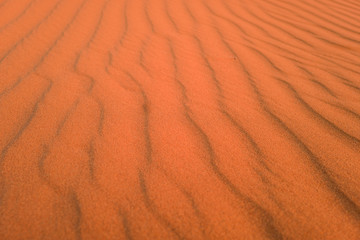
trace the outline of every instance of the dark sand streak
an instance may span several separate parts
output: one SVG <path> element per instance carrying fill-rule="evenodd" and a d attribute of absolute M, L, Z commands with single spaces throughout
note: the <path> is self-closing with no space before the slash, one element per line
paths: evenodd
<path fill-rule="evenodd" d="M 0 33 L 1 35 L 2 31 L 12 25 L 20 19 L 28 12 L 31 7 L 37 0 L 32 0 L 18 16 L 13 19 L 5 25 L 1 27 L 0 28 Z"/>
<path fill-rule="evenodd" d="M 150 199 L 146 185 L 145 179 L 142 172 L 139 169 L 139 181 L 140 187 L 144 200 L 145 205 L 147 208 L 158 221 L 172 232 L 177 239 L 184 240 L 186 239 L 166 218 L 161 215 L 154 205 L 151 199 Z"/>
<path fill-rule="evenodd" d="M 50 46 L 42 56 L 38 62 L 34 65 L 32 69 L 22 76 L 18 78 L 16 82 L 12 84 L 12 85 L 1 92 L 0 93 L 0 100 L 5 95 L 9 93 L 14 89 L 26 78 L 31 74 L 35 72 L 40 65 L 44 62 L 45 58 L 49 55 L 52 50 L 64 36 L 66 31 L 68 30 L 73 23 L 83 7 L 87 1 L 88 0 L 84 0 L 81 5 L 77 10 L 75 14 L 68 24 L 65 27 L 61 33 L 51 46 Z M 48 16 L 49 16 L 53 13 L 52 12 L 56 10 L 57 4 L 56 6 Z M 2 61 L 3 60 L 0 60 L 0 65 Z"/>

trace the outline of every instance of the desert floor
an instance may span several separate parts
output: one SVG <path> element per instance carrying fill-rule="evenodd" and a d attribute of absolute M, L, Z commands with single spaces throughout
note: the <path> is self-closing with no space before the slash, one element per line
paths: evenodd
<path fill-rule="evenodd" d="M 360 239 L 360 1 L 355 0 L 0 0 L 0 240 L 140 239 L 210 239 L 214 240 L 253 239 Z"/>

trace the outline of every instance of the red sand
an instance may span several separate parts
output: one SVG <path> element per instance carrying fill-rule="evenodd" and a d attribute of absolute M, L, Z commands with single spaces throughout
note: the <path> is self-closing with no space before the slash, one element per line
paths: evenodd
<path fill-rule="evenodd" d="M 360 239 L 360 2 L 354 0 L 105 0 L 0 0 L 0 239 L 215 239 Z"/>

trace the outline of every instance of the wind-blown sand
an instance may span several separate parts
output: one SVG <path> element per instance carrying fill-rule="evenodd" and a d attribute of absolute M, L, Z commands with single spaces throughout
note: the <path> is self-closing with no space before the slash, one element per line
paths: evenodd
<path fill-rule="evenodd" d="M 0 239 L 8 240 L 27 239 L 214 239 L 360 239 L 360 2 L 354 0 L 52 0 L 0 0 Z"/>

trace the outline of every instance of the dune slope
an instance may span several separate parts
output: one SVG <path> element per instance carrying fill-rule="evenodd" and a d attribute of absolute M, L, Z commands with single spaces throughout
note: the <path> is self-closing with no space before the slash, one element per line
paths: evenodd
<path fill-rule="evenodd" d="M 279 239 L 360 239 L 360 2 L 355 0 L 120 0 L 0 0 L 0 239 Z"/>

